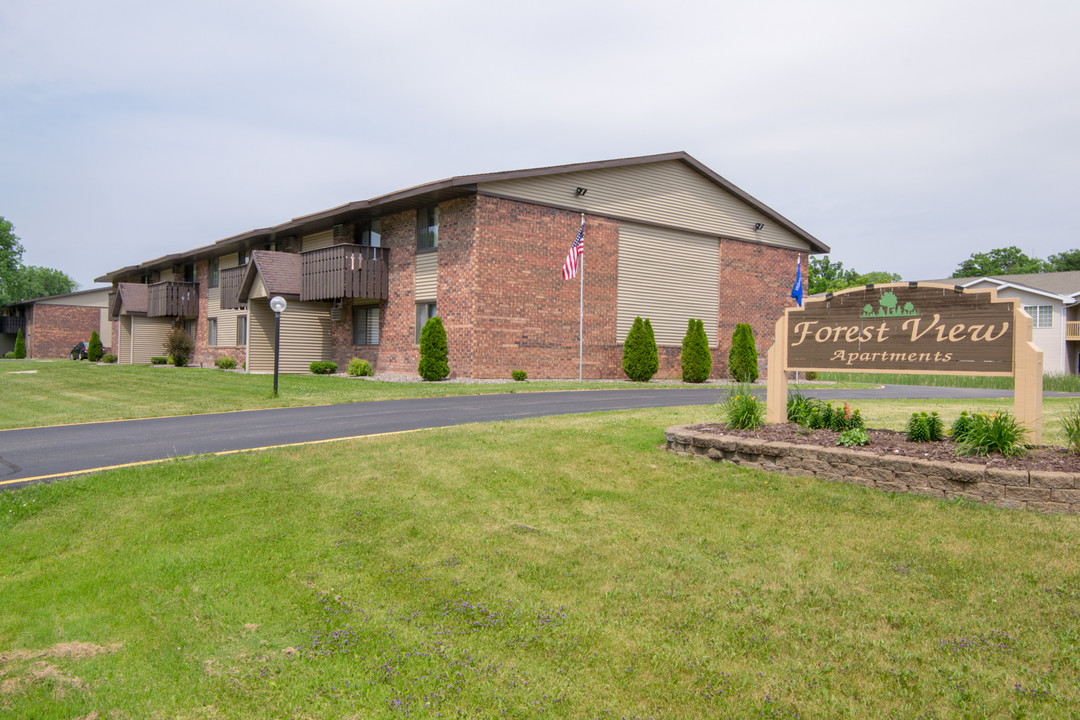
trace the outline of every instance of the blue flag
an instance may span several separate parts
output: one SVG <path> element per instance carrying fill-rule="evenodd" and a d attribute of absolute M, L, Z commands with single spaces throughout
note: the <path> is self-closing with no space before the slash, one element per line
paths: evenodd
<path fill-rule="evenodd" d="M 798 261 L 795 281 L 791 293 L 791 297 L 797 301 L 799 307 L 802 307 L 803 293 L 803 285 L 801 271 L 801 256 L 800 254 Z"/>

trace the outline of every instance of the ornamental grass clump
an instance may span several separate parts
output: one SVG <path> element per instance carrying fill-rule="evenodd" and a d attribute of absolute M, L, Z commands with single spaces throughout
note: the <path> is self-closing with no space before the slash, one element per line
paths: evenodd
<path fill-rule="evenodd" d="M 971 427 L 964 434 L 957 451 L 958 455 L 969 455 L 988 456 L 997 452 L 1007 458 L 1014 457 L 1023 457 L 1031 446 L 1027 441 L 1028 430 L 1012 415 L 1005 410 L 994 414 L 978 413 L 971 415 Z"/>
<path fill-rule="evenodd" d="M 913 442 L 930 442 L 944 440 L 944 424 L 937 412 L 928 413 L 924 411 L 919 413 L 913 413 L 907 424 L 906 435 L 907 440 Z"/>
<path fill-rule="evenodd" d="M 1077 405 L 1066 412 L 1061 419 L 1061 426 L 1062 432 L 1066 439 L 1070 451 L 1074 453 L 1080 453 L 1080 405 Z"/>
<path fill-rule="evenodd" d="M 740 387 L 730 391 L 727 398 L 722 404 L 721 408 L 727 425 L 730 429 L 745 430 L 756 429 L 764 425 L 765 415 L 765 405 L 752 394 L 748 387 Z"/>

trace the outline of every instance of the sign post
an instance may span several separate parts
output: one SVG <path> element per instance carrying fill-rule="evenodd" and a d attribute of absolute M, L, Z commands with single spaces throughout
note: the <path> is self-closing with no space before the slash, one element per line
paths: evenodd
<path fill-rule="evenodd" d="M 767 423 L 786 423 L 787 371 L 910 373 L 1006 376 L 1014 377 L 1014 415 L 1028 427 L 1033 443 L 1042 442 L 1042 352 L 1032 342 L 1032 322 L 1015 298 L 998 299 L 994 290 L 973 290 L 937 284 L 913 283 L 894 283 L 854 288 L 814 299 L 807 299 L 802 308 L 788 308 L 776 324 L 775 342 L 768 352 Z"/>

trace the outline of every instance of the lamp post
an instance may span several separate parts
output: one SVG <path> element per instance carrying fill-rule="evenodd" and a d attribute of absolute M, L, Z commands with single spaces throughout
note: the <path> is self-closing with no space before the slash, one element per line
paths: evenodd
<path fill-rule="evenodd" d="M 276 322 L 274 352 L 274 374 L 273 397 L 278 397 L 278 381 L 279 367 L 281 314 L 287 307 L 287 301 L 280 296 L 274 296 L 270 301 L 270 308 L 275 312 Z"/>

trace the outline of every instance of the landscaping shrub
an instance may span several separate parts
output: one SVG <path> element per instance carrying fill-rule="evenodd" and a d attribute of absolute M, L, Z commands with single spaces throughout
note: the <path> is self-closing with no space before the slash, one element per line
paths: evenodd
<path fill-rule="evenodd" d="M 5 353 L 4 358 L 7 359 L 14 359 L 15 355 L 14 356 L 14 351 L 9 351 Z"/>
<path fill-rule="evenodd" d="M 638 382 L 647 382 L 654 376 L 658 369 L 658 353 L 652 328 L 651 323 L 647 318 L 644 322 L 639 315 L 635 320 L 624 342 L 623 355 L 623 371 L 629 379 Z"/>
<path fill-rule="evenodd" d="M 712 359 L 708 343 L 708 339 L 704 329 L 703 321 L 699 319 L 689 319 L 687 332 L 682 342 L 681 362 L 682 380 L 688 383 L 702 383 L 708 379 L 712 366 Z"/>
<path fill-rule="evenodd" d="M 310 372 L 316 374 L 329 375 L 335 373 L 337 369 L 336 363 L 329 361 L 315 361 L 309 364 L 309 368 Z"/>
<path fill-rule="evenodd" d="M 808 425 L 808 420 L 814 404 L 819 402 L 811 398 L 796 390 L 789 395 L 787 402 L 787 418 L 788 422 L 796 423 L 802 425 Z"/>
<path fill-rule="evenodd" d="M 418 373 L 424 381 L 441 381 L 449 375 L 447 336 L 440 316 L 434 316 L 425 323 L 421 331 L 420 344 L 420 359 L 418 367 Z"/>
<path fill-rule="evenodd" d="M 739 323 L 733 333 L 729 357 L 729 374 L 737 381 L 741 383 L 751 383 L 756 381 L 759 376 L 757 351 L 752 328 L 747 323 Z"/>
<path fill-rule="evenodd" d="M 930 442 L 944 440 L 944 424 L 937 412 L 928 413 L 924 411 L 919 413 L 913 413 L 907 424 L 906 437 L 908 441 L 917 442 Z"/>
<path fill-rule="evenodd" d="M 99 362 L 103 354 L 103 347 L 98 333 L 95 329 L 91 334 L 88 346 L 87 353 L 88 360 L 92 362 Z"/>
<path fill-rule="evenodd" d="M 796 391 L 788 400 L 788 421 L 798 423 L 812 430 L 822 429 L 840 432 L 855 429 L 863 429 L 865 425 L 860 411 L 851 407 L 848 403 L 844 402 L 842 406 L 834 408 L 831 403 L 826 403 L 816 399 L 804 396 Z"/>
<path fill-rule="evenodd" d="M 24 359 L 26 356 L 26 347 L 23 332 L 20 328 L 17 335 L 13 351 L 13 357 L 16 359 Z"/>
<path fill-rule="evenodd" d="M 954 421 L 950 429 L 949 433 L 953 441 L 957 443 L 961 443 L 973 426 L 973 417 L 966 411 L 962 411 L 960 416 Z"/>
<path fill-rule="evenodd" d="M 527 372 L 523 370 L 513 370 L 511 374 L 513 380 L 519 382 L 527 380 Z"/>
<path fill-rule="evenodd" d="M 347 372 L 349 376 L 357 377 L 364 376 L 372 376 L 374 373 L 371 363 L 368 361 L 357 358 L 353 358 L 348 365 Z"/>
<path fill-rule="evenodd" d="M 222 370 L 231 369 L 236 369 L 237 363 L 235 359 L 229 356 L 221 356 L 215 359 L 215 366 Z"/>
<path fill-rule="evenodd" d="M 1074 453 L 1080 453 L 1080 404 L 1066 412 L 1061 419 L 1062 431 L 1066 439 L 1069 449 Z"/>
<path fill-rule="evenodd" d="M 987 456 L 993 453 L 998 453 L 1006 457 L 1021 457 L 1025 455 L 1029 446 L 1027 442 L 1027 429 L 1008 412 L 1004 411 L 990 415 L 983 413 L 976 413 L 970 416 L 972 420 L 970 429 L 964 435 L 956 454 Z"/>
<path fill-rule="evenodd" d="M 807 371 L 805 374 L 805 381 L 816 381 L 818 378 L 818 373 L 815 371 Z"/>
<path fill-rule="evenodd" d="M 117 362 L 117 356 L 111 353 L 107 353 L 102 355 L 100 362 L 105 363 L 111 364 Z"/>
<path fill-rule="evenodd" d="M 176 327 L 171 331 L 166 340 L 166 349 L 175 366 L 181 367 L 186 365 L 193 351 L 193 344 L 191 339 L 187 334 L 182 327 Z"/>
<path fill-rule="evenodd" d="M 848 447 L 864 446 L 868 444 L 869 440 L 867 433 L 863 428 L 852 428 L 841 432 L 837 441 L 837 445 Z"/>
<path fill-rule="evenodd" d="M 727 427 L 734 429 L 755 429 L 764 425 L 765 415 L 765 404 L 756 398 L 747 387 L 743 386 L 729 391 L 728 395 L 721 407 Z"/>
<path fill-rule="evenodd" d="M 164 365 L 169 364 L 169 358 L 165 357 L 158 356 L 150 357 L 150 361 L 152 365 Z"/>

